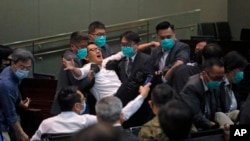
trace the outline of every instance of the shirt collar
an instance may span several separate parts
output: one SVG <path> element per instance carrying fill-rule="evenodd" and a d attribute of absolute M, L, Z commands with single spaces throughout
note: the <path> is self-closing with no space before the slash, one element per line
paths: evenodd
<path fill-rule="evenodd" d="M 227 86 L 225 85 L 230 85 L 230 83 L 227 77 L 223 77 L 225 78 L 223 79 L 225 83 L 224 85 Z"/>
<path fill-rule="evenodd" d="M 133 63 L 135 58 L 137 54 L 137 53 L 136 53 L 131 57 L 130 57 L 132 60 Z M 129 59 L 129 57 L 126 58 Z"/>
<path fill-rule="evenodd" d="M 204 90 L 207 91 L 208 91 L 208 88 L 204 80 L 202 79 L 201 79 L 203 84 Z"/>
<path fill-rule="evenodd" d="M 113 127 L 121 126 L 121 124 L 120 123 L 117 123 L 113 124 Z"/>

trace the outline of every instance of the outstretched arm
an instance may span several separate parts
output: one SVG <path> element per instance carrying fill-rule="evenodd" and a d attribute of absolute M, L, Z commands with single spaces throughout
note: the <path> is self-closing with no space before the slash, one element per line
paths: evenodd
<path fill-rule="evenodd" d="M 87 64 L 85 65 L 81 68 L 77 68 L 74 66 L 74 62 L 72 57 L 70 57 L 70 60 L 68 60 L 64 58 L 62 60 L 64 66 L 65 66 L 64 70 L 68 70 L 72 72 L 75 78 L 79 80 L 84 78 L 87 77 L 88 74 L 90 70 L 90 64 Z"/>
<path fill-rule="evenodd" d="M 122 109 L 122 113 L 124 114 L 124 121 L 128 120 L 141 106 L 145 98 L 147 97 L 150 90 L 151 83 L 148 83 L 148 84 L 144 86 L 140 86 L 139 93 L 140 91 L 140 93 L 135 99 L 131 101 Z"/>

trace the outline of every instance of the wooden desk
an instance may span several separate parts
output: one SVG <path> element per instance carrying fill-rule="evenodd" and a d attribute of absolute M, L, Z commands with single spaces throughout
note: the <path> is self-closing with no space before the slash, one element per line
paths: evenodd
<path fill-rule="evenodd" d="M 23 99 L 24 98 L 29 97 L 31 100 L 31 102 L 28 110 L 24 110 L 20 113 L 22 126 L 27 134 L 31 137 L 35 132 L 43 119 L 45 119 L 51 116 L 50 111 L 53 102 L 54 96 L 56 92 L 57 80 L 41 79 L 37 79 L 27 78 L 22 81 L 20 85 L 20 91 Z"/>

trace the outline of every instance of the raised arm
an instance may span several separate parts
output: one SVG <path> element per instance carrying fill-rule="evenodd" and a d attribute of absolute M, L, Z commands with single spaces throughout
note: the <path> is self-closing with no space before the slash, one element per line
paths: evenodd
<path fill-rule="evenodd" d="M 75 78 L 79 80 L 84 78 L 87 77 L 88 74 L 90 70 L 90 64 L 87 64 L 82 67 L 83 68 L 78 68 L 74 66 L 74 62 L 72 57 L 71 56 L 70 60 L 68 60 L 64 58 L 62 60 L 64 66 L 65 66 L 64 70 L 68 70 L 71 71 Z"/>
<path fill-rule="evenodd" d="M 141 106 L 145 98 L 147 97 L 150 90 L 151 83 L 148 83 L 148 84 L 144 86 L 140 86 L 139 93 L 140 91 L 140 93 L 135 99 L 131 101 L 122 109 L 122 113 L 124 114 L 124 121 L 128 120 Z"/>
<path fill-rule="evenodd" d="M 102 66 L 105 67 L 106 67 L 107 62 L 111 61 L 112 60 L 119 60 L 123 58 L 124 56 L 122 52 L 121 51 L 117 53 L 113 55 L 112 55 L 109 57 L 104 59 L 102 63 Z"/>

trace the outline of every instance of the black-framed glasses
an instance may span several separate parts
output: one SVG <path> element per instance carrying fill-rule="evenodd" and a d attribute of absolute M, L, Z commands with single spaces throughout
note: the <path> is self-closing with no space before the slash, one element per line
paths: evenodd
<path fill-rule="evenodd" d="M 133 42 L 130 42 L 126 43 L 121 43 L 120 46 L 123 47 L 131 47 L 135 45 L 135 43 Z"/>
<path fill-rule="evenodd" d="M 88 52 L 92 51 L 96 52 L 102 50 L 99 48 L 91 48 L 93 49 L 89 49 Z"/>
<path fill-rule="evenodd" d="M 214 80 L 215 81 L 223 81 L 224 75 L 222 76 L 211 76 L 211 74 L 207 71 L 205 71 L 210 79 Z"/>

